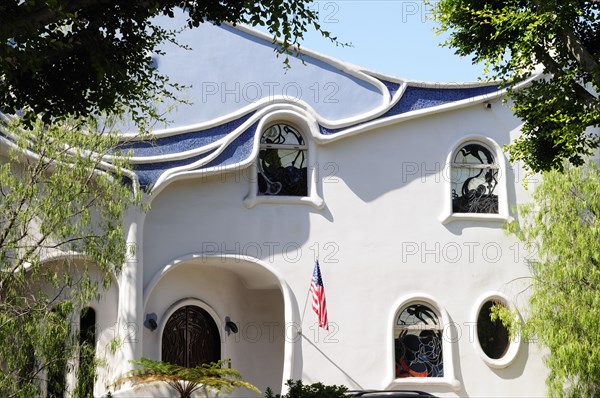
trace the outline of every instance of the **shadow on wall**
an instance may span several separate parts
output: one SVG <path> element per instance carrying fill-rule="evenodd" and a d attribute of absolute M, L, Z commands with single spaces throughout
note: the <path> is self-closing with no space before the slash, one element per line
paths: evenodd
<path fill-rule="evenodd" d="M 239 175 L 224 175 L 201 178 L 201 183 L 191 183 L 187 181 L 175 182 L 162 191 L 153 202 L 151 210 L 147 214 L 144 229 L 144 241 L 154 243 L 144 247 L 144 284 L 147 285 L 152 277 L 164 266 L 185 253 L 204 253 L 206 257 L 231 255 L 252 257 L 274 266 L 276 261 L 285 265 L 306 264 L 307 268 L 313 265 L 315 254 L 306 244 L 309 237 L 311 214 L 319 212 L 311 206 L 303 205 L 259 205 L 249 210 L 243 205 L 243 200 L 248 191 L 250 182 Z"/>
<path fill-rule="evenodd" d="M 510 142 L 510 132 L 516 129 L 520 123 L 504 106 L 498 104 L 492 111 L 488 111 L 479 106 L 441 113 L 404 122 L 363 133 L 319 148 L 334 160 L 336 168 L 329 173 L 331 178 L 336 177 L 344 181 L 351 190 L 365 202 L 370 202 L 391 191 L 405 187 L 413 183 L 423 183 L 434 187 L 431 192 L 442 193 L 444 182 L 449 179 L 448 171 L 444 171 L 448 156 L 454 145 L 461 138 L 470 135 L 479 135 L 493 139 L 501 146 Z M 508 170 L 508 181 L 515 181 L 514 171 Z M 523 178 L 523 171 L 519 170 L 519 176 Z M 321 172 L 327 177 L 327 169 Z"/>

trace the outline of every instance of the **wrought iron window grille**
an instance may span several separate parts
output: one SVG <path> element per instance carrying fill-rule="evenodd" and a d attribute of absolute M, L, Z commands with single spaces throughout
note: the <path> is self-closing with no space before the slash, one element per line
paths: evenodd
<path fill-rule="evenodd" d="M 499 172 L 499 167 L 491 150 L 479 143 L 466 143 L 456 153 L 451 164 L 452 204 L 452 210 L 456 213 L 498 213 L 498 196 L 497 192 Z"/>
<path fill-rule="evenodd" d="M 422 304 L 414 304 L 407 307 L 401 312 L 396 321 L 394 337 L 396 378 L 419 377 L 444 377 L 444 372 L 443 368 L 442 331 L 438 316 L 431 308 Z"/>
<path fill-rule="evenodd" d="M 308 160 L 307 153 L 308 147 L 305 142 L 303 135 L 295 128 L 288 124 L 279 123 L 271 126 L 265 130 L 261 137 L 257 164 L 258 174 L 258 194 L 276 196 L 307 196 L 307 164 Z"/>

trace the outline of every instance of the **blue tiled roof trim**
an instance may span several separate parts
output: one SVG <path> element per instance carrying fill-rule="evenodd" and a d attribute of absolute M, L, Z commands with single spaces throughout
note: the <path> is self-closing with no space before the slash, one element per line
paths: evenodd
<path fill-rule="evenodd" d="M 250 118 L 254 112 L 252 112 L 237 119 L 212 128 L 200 131 L 181 134 L 157 139 L 154 141 L 142 141 L 126 143 L 121 146 L 123 152 L 133 148 L 133 156 L 140 156 L 138 157 L 172 154 L 202 147 L 212 143 L 224 137 L 240 126 Z"/>
<path fill-rule="evenodd" d="M 391 97 L 392 97 L 397 93 L 401 86 L 401 84 L 387 81 L 383 80 L 380 81 L 385 85 L 389 92 Z"/>
<path fill-rule="evenodd" d="M 137 176 L 141 187 L 146 190 L 149 190 L 163 173 L 169 169 L 176 167 L 192 164 L 193 163 L 204 158 L 214 152 L 215 150 L 190 158 L 180 160 L 158 163 L 138 164 L 134 165 L 133 170 Z"/>
<path fill-rule="evenodd" d="M 220 166 L 226 166 L 240 162 L 249 158 L 253 148 L 254 138 L 258 123 L 255 123 L 244 132 L 231 143 L 227 147 L 223 152 L 202 168 L 206 168 Z"/>
<path fill-rule="evenodd" d="M 494 85 L 468 88 L 437 88 L 407 87 L 399 101 L 384 114 L 373 120 L 377 120 L 417 110 L 428 108 L 479 96 L 494 93 L 501 89 L 495 83 Z M 322 135 L 333 135 L 341 132 L 351 127 L 359 126 L 365 123 L 361 123 L 356 125 L 342 128 L 332 129 L 322 126 L 318 126 Z M 389 88 L 385 81 L 382 82 Z"/>
<path fill-rule="evenodd" d="M 231 165 L 242 161 L 248 158 L 252 152 L 254 137 L 258 123 L 255 123 L 229 144 L 221 154 L 207 164 L 199 169 L 204 169 L 212 167 Z M 134 165 L 134 172 L 138 177 L 141 187 L 148 191 L 156 182 L 164 172 L 172 168 L 189 165 L 208 156 L 216 151 L 216 149 L 203 154 L 185 159 L 158 163 L 138 164 Z"/>
<path fill-rule="evenodd" d="M 348 127 L 333 129 L 328 128 L 321 125 L 319 125 L 319 129 L 321 134 L 324 135 L 333 135 L 343 131 L 351 127 L 358 126 L 364 123 L 361 123 L 356 125 Z"/>
<path fill-rule="evenodd" d="M 407 87 L 400 100 L 395 105 L 379 118 L 383 118 L 417 110 L 428 108 L 479 96 L 499 91 L 498 84 L 489 86 L 466 88 L 437 88 Z"/>

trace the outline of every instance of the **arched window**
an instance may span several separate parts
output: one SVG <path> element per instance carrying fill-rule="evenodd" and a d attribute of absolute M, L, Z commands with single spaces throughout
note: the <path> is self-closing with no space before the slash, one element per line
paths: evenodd
<path fill-rule="evenodd" d="M 221 359 L 221 346 L 219 330 L 215 322 L 209 313 L 205 310 L 197 306 L 189 305 L 180 308 L 171 315 L 166 323 L 163 333 L 162 340 L 162 361 L 188 367 L 194 367 L 200 364 L 215 362 Z"/>
<path fill-rule="evenodd" d="M 481 143 L 472 141 L 461 145 L 454 153 L 450 163 L 451 173 L 452 213 L 487 213 L 498 214 L 499 210 L 498 195 L 499 166 L 491 149 Z"/>
<path fill-rule="evenodd" d="M 426 304 L 414 303 L 404 307 L 397 316 L 394 327 L 395 371 L 395 378 L 422 377 L 444 377 L 443 357 L 442 329 L 438 314 Z"/>
<path fill-rule="evenodd" d="M 307 148 L 304 136 L 292 125 L 284 123 L 278 123 L 267 128 L 261 136 L 257 167 L 258 171 L 258 195 L 281 196 L 308 196 L 307 179 L 308 175 L 307 170 L 308 159 Z"/>

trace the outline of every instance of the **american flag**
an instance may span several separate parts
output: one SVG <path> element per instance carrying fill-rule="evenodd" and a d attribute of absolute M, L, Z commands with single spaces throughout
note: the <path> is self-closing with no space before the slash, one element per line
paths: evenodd
<path fill-rule="evenodd" d="M 315 266 L 311 283 L 310 290 L 312 294 L 312 307 L 315 313 L 317 314 L 319 327 L 321 327 L 328 331 L 328 323 L 326 302 L 325 293 L 323 282 L 321 275 L 318 259 L 315 263 Z"/>

